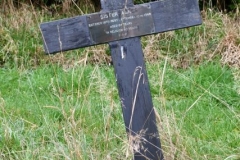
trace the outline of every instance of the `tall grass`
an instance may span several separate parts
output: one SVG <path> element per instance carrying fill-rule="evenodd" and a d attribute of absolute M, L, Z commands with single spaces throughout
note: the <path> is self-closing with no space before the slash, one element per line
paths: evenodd
<path fill-rule="evenodd" d="M 38 26 L 42 22 L 61 18 L 65 16 L 57 13 L 52 17 L 52 13 L 42 10 L 36 10 L 31 6 L 23 5 L 23 7 L 8 14 L 0 13 L 0 103 L 0 159 L 131 159 L 132 155 L 126 135 L 112 66 L 108 65 L 110 61 L 108 45 L 104 45 L 71 51 L 51 56 L 44 55 L 40 32 Z M 239 159 L 240 120 L 239 83 L 240 73 L 239 69 L 240 27 L 237 13 L 231 16 L 211 10 L 201 12 L 204 22 L 201 26 L 149 36 L 141 38 L 147 64 L 152 94 L 164 154 L 167 159 Z M 73 12 L 66 16 L 77 14 Z"/>

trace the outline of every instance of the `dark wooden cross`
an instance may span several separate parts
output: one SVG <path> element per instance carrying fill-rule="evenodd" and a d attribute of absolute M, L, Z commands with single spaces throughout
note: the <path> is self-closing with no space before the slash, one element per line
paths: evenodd
<path fill-rule="evenodd" d="M 140 41 L 140 36 L 163 32 L 198 25 L 202 23 L 197 0 L 164 0 L 138 5 L 134 5 L 132 0 L 101 0 L 101 12 L 74 17 L 41 24 L 41 29 L 44 41 L 45 52 L 49 54 L 105 43 L 109 43 L 114 68 L 122 107 L 123 114 L 126 130 L 128 135 L 129 143 L 132 147 L 134 155 L 134 159 L 139 160 L 145 159 L 160 160 L 164 159 L 161 147 L 159 135 L 156 122 L 155 113 L 153 106 L 144 59 L 143 53 Z"/>

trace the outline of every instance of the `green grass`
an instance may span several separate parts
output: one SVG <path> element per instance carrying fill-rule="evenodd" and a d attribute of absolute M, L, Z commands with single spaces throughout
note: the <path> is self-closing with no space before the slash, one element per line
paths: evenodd
<path fill-rule="evenodd" d="M 207 159 L 223 159 L 230 155 L 239 154 L 240 130 L 239 126 L 240 122 L 239 116 L 240 106 L 239 95 L 233 88 L 234 83 L 232 74 L 229 68 L 220 66 L 220 64 L 209 63 L 194 67 L 188 70 L 177 71 L 172 69 L 167 69 L 165 77 L 165 82 L 163 86 L 163 93 L 166 100 L 165 106 L 167 110 L 173 111 L 175 115 L 180 134 L 184 136 L 182 143 L 184 143 L 187 147 L 188 154 L 191 155 L 191 159 L 202 159 L 201 155 L 205 155 Z"/>
<path fill-rule="evenodd" d="M 97 153 L 92 157 L 103 157 L 109 154 L 107 148 L 115 148 L 119 143 L 123 143 L 121 140 L 115 137 L 115 133 L 120 133 L 120 137 L 126 139 L 124 135 L 125 131 L 121 117 L 121 109 L 117 100 L 117 92 L 114 86 L 114 79 L 108 76 L 112 69 L 107 68 L 103 69 L 89 66 L 81 66 L 67 72 L 56 66 L 44 66 L 46 67 L 22 72 L 18 70 L 1 70 L 1 96 L 4 101 L 4 106 L 1 106 L 1 135 L 5 135 L 1 139 L 1 151 L 5 157 L 12 155 L 15 159 L 19 156 L 23 159 L 28 158 L 20 152 L 28 151 L 31 157 L 35 155 L 30 152 L 36 150 L 37 158 L 45 155 L 49 158 L 65 157 L 64 153 L 72 158 L 76 158 L 77 154 L 81 154 L 79 158 L 89 157 L 96 149 Z M 77 152 L 71 154 L 71 150 Z M 9 78 L 4 78 L 7 74 Z M 29 158 L 34 160 L 34 157 Z"/>
<path fill-rule="evenodd" d="M 108 157 L 115 159 L 119 156 L 122 160 L 126 156 L 127 142 L 121 110 L 112 67 L 104 66 L 80 65 L 66 71 L 61 67 L 54 65 L 46 65 L 33 70 L 3 69 L 0 70 L 1 106 L 0 118 L 1 128 L 0 150 L 2 159 L 41 159 L 45 157 L 56 159 L 105 159 Z M 203 159 L 203 155 L 208 159 L 224 159 L 230 156 L 239 155 L 239 142 L 240 134 L 239 121 L 240 105 L 239 96 L 233 88 L 234 82 L 233 76 L 230 69 L 217 63 L 207 63 L 202 65 L 193 67 L 187 70 L 176 70 L 169 66 L 166 67 L 163 84 L 161 88 L 161 78 L 164 66 L 160 65 L 148 65 L 148 69 L 154 105 L 161 118 L 160 134 L 163 138 L 162 142 L 166 157 L 173 156 L 178 159 L 189 157 L 191 159 Z M 176 149 L 175 155 L 167 155 L 173 152 L 168 147 L 172 147 Z M 174 114 L 173 122 L 169 119 L 163 118 Z M 182 150 L 186 150 L 185 155 L 181 155 Z M 170 138 L 171 142 L 164 140 Z M 168 128 L 172 124 L 176 125 Z"/>

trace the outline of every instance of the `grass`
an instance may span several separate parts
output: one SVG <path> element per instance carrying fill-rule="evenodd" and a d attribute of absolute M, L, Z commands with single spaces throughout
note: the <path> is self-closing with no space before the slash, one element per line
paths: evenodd
<path fill-rule="evenodd" d="M 15 76 L 21 78 L 5 79 L 1 79 L 2 84 L 10 84 L 14 88 L 8 95 L 5 91 L 2 97 L 5 102 L 3 111 L 0 117 L 12 117 L 5 124 L 2 120 L 3 131 L 7 131 L 9 127 L 15 131 L 4 132 L 4 138 L 2 142 L 2 147 L 3 151 L 11 150 L 3 155 L 9 156 L 13 153 L 13 157 L 17 158 L 12 151 L 12 144 L 17 150 L 28 151 L 31 153 L 33 148 L 38 154 L 39 146 L 45 148 L 36 156 L 40 158 L 50 151 L 52 151 L 46 157 L 51 158 L 64 157 L 64 153 L 68 155 L 70 159 L 87 157 L 97 151 L 97 153 L 91 156 L 94 160 L 98 157 L 104 158 L 104 153 L 120 144 L 121 140 L 115 137 L 115 133 L 122 133 L 119 135 L 125 135 L 123 121 L 121 118 L 121 109 L 117 100 L 117 90 L 108 88 L 114 88 L 114 78 L 109 84 L 109 73 L 113 70 L 108 68 L 102 70 L 96 67 L 79 67 L 73 70 L 66 72 L 61 69 L 53 67 L 39 69 L 25 73 L 19 73 L 18 71 L 1 73 L 1 75 L 7 74 L 11 74 L 11 78 Z M 9 85 L 1 86 L 2 91 L 10 89 Z M 26 159 L 25 155 L 20 159 Z M 112 101 L 112 105 L 108 103 Z M 30 147 L 31 143 L 34 146 Z M 102 97 L 103 94 L 107 96 Z"/>
<path fill-rule="evenodd" d="M 167 128 L 162 127 L 163 132 L 169 131 L 167 136 L 163 133 L 164 137 L 168 137 L 171 142 L 167 144 L 168 147 L 172 147 L 169 155 L 171 159 L 224 159 L 232 155 L 239 155 L 239 108 L 240 104 L 239 99 L 239 94 L 233 89 L 234 82 L 232 74 L 229 68 L 223 68 L 220 64 L 210 63 L 206 63 L 187 70 L 176 70 L 170 67 L 166 69 L 166 73 L 163 85 L 163 87 L 153 82 L 160 81 L 156 79 L 151 82 L 152 86 L 153 98 L 156 106 L 165 107 L 164 109 L 160 108 L 158 112 L 163 119 L 161 123 Z M 150 75 L 155 75 L 150 71 L 155 72 L 157 66 L 152 67 L 154 68 L 148 70 Z M 181 155 L 184 150 L 186 155 Z M 168 115 L 172 115 L 173 117 L 165 116 Z M 160 73 L 157 77 L 161 77 Z M 162 103 L 160 106 L 158 102 Z M 186 157 L 187 155 L 191 157 Z"/>
<path fill-rule="evenodd" d="M 50 17 L 43 11 L 32 10 L 28 5 L 21 9 L 7 15 L 0 14 L 0 93 L 0 159 L 119 159 L 132 159 L 131 152 L 125 131 L 119 97 L 115 82 L 113 67 L 106 65 L 110 62 L 108 46 L 104 45 L 62 53 L 52 56 L 46 56 L 43 52 L 41 37 L 38 26 L 41 22 L 60 18 L 61 16 Z M 240 75 L 238 58 L 240 45 L 239 41 L 240 33 L 239 22 L 232 16 L 209 10 L 202 13 L 204 24 L 200 26 L 146 37 L 142 38 L 142 42 L 147 64 L 152 96 L 155 108 L 164 155 L 166 159 L 213 159 L 236 160 L 240 159 L 240 86 L 239 81 Z"/>
<path fill-rule="evenodd" d="M 95 66 L 83 65 L 77 66 L 67 71 L 60 67 L 51 65 L 32 70 L 4 69 L 1 70 L 1 128 L 1 153 L 2 159 L 41 159 L 45 156 L 50 159 L 57 159 L 61 158 L 68 159 L 101 159 L 121 157 L 121 159 L 130 158 L 126 151 L 128 149 L 127 142 L 121 110 L 114 79 L 113 69 L 107 66 Z M 222 68 L 220 64 L 209 63 L 195 67 L 191 70 L 177 71 L 170 66 L 167 66 L 166 73 L 161 94 L 160 83 L 162 81 L 158 80 L 162 75 L 162 67 L 158 65 L 148 65 L 152 95 L 155 107 L 160 117 L 160 131 L 165 155 L 170 159 L 174 158 L 181 159 L 203 159 L 202 154 L 208 159 L 222 159 L 239 154 L 239 115 L 240 107 L 239 96 L 233 88 L 234 82 L 232 72 L 227 68 Z M 157 71 L 158 74 L 153 74 Z"/>

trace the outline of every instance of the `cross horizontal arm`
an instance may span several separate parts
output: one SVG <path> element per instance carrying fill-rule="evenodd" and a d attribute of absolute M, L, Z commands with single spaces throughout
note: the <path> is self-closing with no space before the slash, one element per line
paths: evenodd
<path fill-rule="evenodd" d="M 152 34 L 198 25 L 202 23 L 198 4 L 196 0 L 163 0 L 161 1 L 153 2 L 113 11 L 107 11 L 79 16 L 40 24 L 40 26 L 43 36 L 45 52 L 49 54 L 64 51 L 95 45 L 127 38 Z"/>

